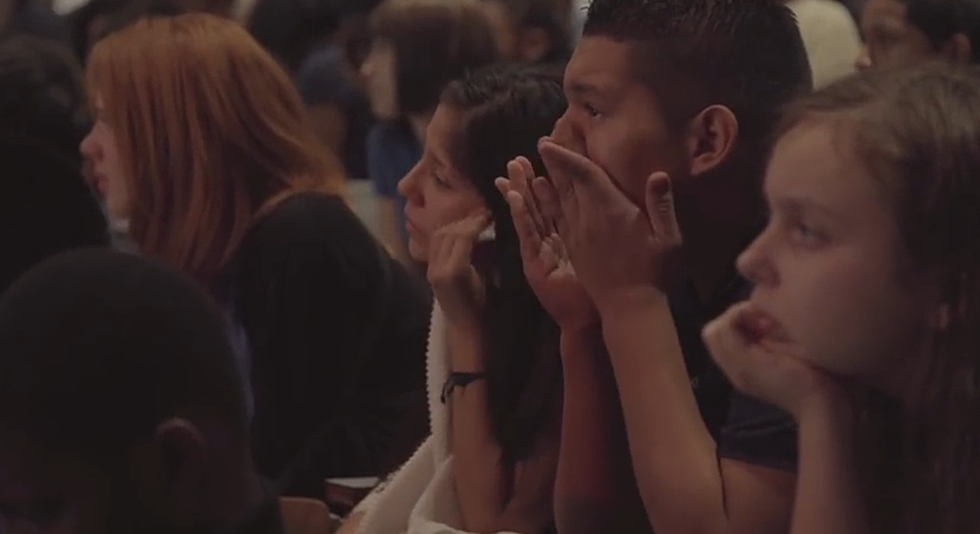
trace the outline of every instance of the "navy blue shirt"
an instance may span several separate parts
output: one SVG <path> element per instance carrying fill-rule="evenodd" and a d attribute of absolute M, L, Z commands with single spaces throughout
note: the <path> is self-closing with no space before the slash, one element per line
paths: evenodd
<path fill-rule="evenodd" d="M 735 391 L 715 363 L 703 342 L 701 332 L 706 324 L 736 303 L 746 299 L 751 291 L 751 284 L 737 276 L 716 297 L 706 304 L 702 303 L 692 285 L 672 295 L 670 300 L 673 317 L 696 399 L 704 422 L 718 445 L 719 453 L 722 457 L 785 471 L 797 471 L 797 432 L 795 423 L 789 413 Z"/>
<path fill-rule="evenodd" d="M 356 86 L 346 73 L 345 61 L 342 50 L 335 46 L 328 46 L 313 53 L 300 65 L 296 77 L 297 87 L 306 105 L 312 107 L 332 104 L 341 108 L 346 118 L 346 129 L 342 153 L 338 155 L 342 160 L 348 175 L 353 178 L 366 178 L 368 174 L 366 145 L 367 135 L 375 123 L 367 97 Z"/>

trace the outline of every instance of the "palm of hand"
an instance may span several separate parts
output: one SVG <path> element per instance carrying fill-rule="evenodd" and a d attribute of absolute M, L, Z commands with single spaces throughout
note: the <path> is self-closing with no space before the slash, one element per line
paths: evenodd
<path fill-rule="evenodd" d="M 749 395 L 778 406 L 797 416 L 801 413 L 801 407 L 811 399 L 819 398 L 832 389 L 829 375 L 813 366 L 805 358 L 804 349 L 787 335 L 766 316 L 755 310 L 750 302 L 743 302 L 736 305 L 706 326 L 703 334 L 705 342 L 716 362 L 735 388 Z"/>
<path fill-rule="evenodd" d="M 530 285 L 546 310 L 558 324 L 565 328 L 587 326 L 597 320 L 597 314 L 592 302 L 578 278 L 572 265 L 568 259 L 562 241 L 555 233 L 542 240 L 541 247 L 536 256 L 525 267 L 525 274 Z"/>
<path fill-rule="evenodd" d="M 747 354 L 747 367 L 736 373 L 732 380 L 736 387 L 750 394 L 766 400 L 792 413 L 798 413 L 801 400 L 818 387 L 820 376 L 819 371 L 800 360 L 797 356 L 782 352 L 774 352 L 763 344 Z"/>

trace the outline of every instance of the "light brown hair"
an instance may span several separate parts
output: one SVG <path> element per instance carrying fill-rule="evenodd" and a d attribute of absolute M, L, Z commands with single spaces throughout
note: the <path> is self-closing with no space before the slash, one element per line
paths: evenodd
<path fill-rule="evenodd" d="M 875 71 L 842 80 L 792 104 L 777 132 L 784 133 L 804 123 L 830 123 L 870 173 L 894 209 L 912 271 L 936 279 L 937 303 L 950 310 L 949 324 L 932 332 L 923 352 L 908 363 L 908 383 L 902 399 L 887 399 L 879 394 L 860 395 L 859 464 L 874 532 L 885 534 L 973 534 L 980 529 L 980 367 L 980 142 L 980 72 L 975 68 L 936 64 L 904 69 Z"/>
<path fill-rule="evenodd" d="M 94 48 L 88 66 L 87 81 L 90 97 L 102 99 L 102 118 L 113 131 L 119 147 L 122 169 L 128 182 L 131 208 L 130 233 L 143 253 L 157 257 L 207 283 L 228 263 L 256 218 L 293 192 L 308 190 L 341 193 L 343 185 L 342 169 L 332 154 L 317 142 L 296 88 L 281 67 L 235 22 L 204 13 L 145 19 L 103 40 Z"/>

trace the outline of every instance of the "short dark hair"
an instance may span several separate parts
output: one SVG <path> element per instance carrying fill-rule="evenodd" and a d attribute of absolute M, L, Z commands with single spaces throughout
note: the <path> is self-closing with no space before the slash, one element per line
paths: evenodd
<path fill-rule="evenodd" d="M 980 62 L 980 2 L 973 0 L 902 0 L 906 7 L 906 17 L 909 23 L 922 31 L 934 46 L 939 46 L 958 33 L 966 35 L 971 44 L 971 62 Z"/>
<path fill-rule="evenodd" d="M 541 438 L 556 429 L 562 392 L 557 327 L 533 293 L 524 274 L 518 238 L 505 200 L 495 188 L 494 178 L 505 175 L 508 162 L 517 156 L 528 155 L 538 175 L 545 175 L 545 169 L 536 148 L 539 139 L 549 133 L 568 105 L 561 84 L 562 74 L 558 68 L 497 65 L 474 73 L 449 85 L 443 95 L 442 102 L 461 115 L 461 123 L 452 152 L 455 166 L 480 194 L 493 215 L 496 233 L 493 246 L 491 269 L 496 282 L 488 286 L 484 316 L 488 332 L 487 382 L 490 418 L 498 441 L 502 446 L 504 466 L 510 468 L 527 458 Z"/>
<path fill-rule="evenodd" d="M 222 314 L 196 283 L 176 271 L 137 256 L 109 250 L 84 250 L 65 253 L 44 261 L 15 282 L 0 300 L 0 428 L 43 443 L 58 452 L 105 466 L 139 440 L 151 438 L 158 425 L 169 417 L 202 418 L 223 424 L 229 435 L 246 443 L 247 429 L 243 389 Z"/>
<path fill-rule="evenodd" d="M 87 100 L 83 84 L 81 67 L 68 49 L 46 39 L 29 35 L 15 34 L 0 38 L 0 117 L 0 131 L 44 142 L 64 152 L 65 156 L 78 158 L 78 146 L 84 136 L 88 125 L 87 114 Z"/>
<path fill-rule="evenodd" d="M 371 15 L 370 30 L 372 37 L 390 41 L 396 52 L 396 78 L 399 112 L 402 116 L 432 112 L 438 104 L 441 93 L 448 83 L 470 71 L 495 63 L 499 59 L 500 53 L 489 15 L 478 0 L 387 0 Z"/>
<path fill-rule="evenodd" d="M 792 11 L 782 2 L 775 0 L 592 0 L 583 31 L 584 36 L 600 36 L 623 42 L 636 43 L 633 61 L 636 75 L 652 87 L 661 101 L 664 114 L 673 126 L 680 128 L 707 105 L 721 104 L 730 108 L 738 118 L 742 142 L 767 144 L 781 109 L 799 95 L 811 91 L 812 79 L 806 52 Z"/>
<path fill-rule="evenodd" d="M 0 181 L 0 251 L 0 294 L 23 272 L 38 262 L 54 254 L 73 248 L 89 246 L 108 246 L 109 240 L 106 221 L 95 197 L 86 184 L 81 172 L 82 161 L 78 148 L 87 126 L 85 93 L 82 85 L 80 69 L 69 51 L 41 38 L 25 35 L 0 37 L 0 122 L 0 166 L 4 167 Z"/>

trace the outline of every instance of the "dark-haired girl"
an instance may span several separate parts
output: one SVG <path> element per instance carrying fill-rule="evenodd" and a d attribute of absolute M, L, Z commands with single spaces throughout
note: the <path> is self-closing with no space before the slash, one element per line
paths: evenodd
<path fill-rule="evenodd" d="M 343 531 L 370 534 L 425 534 L 457 532 L 515 532 L 535 534 L 547 531 L 552 523 L 552 496 L 557 461 L 561 392 L 557 327 L 539 303 L 525 277 L 519 243 L 505 199 L 494 186 L 496 177 L 506 174 L 508 161 L 520 154 L 533 153 L 539 137 L 549 132 L 566 107 L 559 74 L 528 68 L 494 67 L 450 84 L 429 124 L 422 159 L 398 186 L 407 201 L 406 216 L 411 256 L 428 264 L 428 277 L 436 298 L 429 343 L 428 380 L 432 435 L 393 479 L 364 501 Z M 531 163 L 539 173 L 544 169 L 539 160 Z"/>

